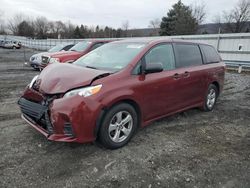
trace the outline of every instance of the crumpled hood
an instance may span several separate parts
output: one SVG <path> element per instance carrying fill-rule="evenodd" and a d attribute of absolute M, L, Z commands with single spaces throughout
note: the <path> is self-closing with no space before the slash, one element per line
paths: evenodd
<path fill-rule="evenodd" d="M 102 75 L 108 75 L 111 73 L 107 71 L 106 71 L 91 69 L 75 65 L 69 64 L 51 64 L 51 65 L 45 68 L 41 73 L 38 78 L 36 82 L 39 83 L 39 90 L 47 94 L 51 94 L 64 93 L 69 90 L 71 89 L 85 86 L 90 85 L 95 78 Z"/>

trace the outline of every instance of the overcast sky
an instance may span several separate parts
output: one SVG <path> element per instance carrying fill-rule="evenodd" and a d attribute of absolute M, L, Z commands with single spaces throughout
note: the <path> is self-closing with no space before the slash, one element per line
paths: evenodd
<path fill-rule="evenodd" d="M 162 18 L 177 0 L 52 0 L 0 0 L 0 9 L 4 14 L 4 19 L 7 20 L 17 13 L 22 13 L 31 16 L 31 17 L 44 16 L 50 20 L 54 20 L 70 21 L 75 24 L 82 24 L 90 26 L 95 25 L 99 25 L 103 26 L 107 25 L 116 28 L 120 27 L 125 20 L 129 20 L 129 28 L 143 28 L 148 27 L 149 21 L 155 18 Z M 213 21 L 215 16 L 222 12 L 224 10 L 230 10 L 236 4 L 238 0 L 208 0 L 210 1 L 205 1 L 207 14 L 206 23 Z M 182 2 L 187 5 L 200 1 L 198 0 L 183 0 Z"/>

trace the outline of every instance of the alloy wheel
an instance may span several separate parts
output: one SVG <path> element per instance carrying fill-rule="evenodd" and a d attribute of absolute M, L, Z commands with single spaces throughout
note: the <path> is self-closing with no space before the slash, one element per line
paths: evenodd
<path fill-rule="evenodd" d="M 109 126 L 108 131 L 110 139 L 114 142 L 117 143 L 123 142 L 126 138 L 127 139 L 130 134 L 131 134 L 133 126 L 133 119 L 131 114 L 127 111 L 119 111 L 112 117 Z"/>
<path fill-rule="evenodd" d="M 212 109 L 215 103 L 216 99 L 216 91 L 212 88 L 211 88 L 208 93 L 207 98 L 207 107 L 210 109 Z"/>

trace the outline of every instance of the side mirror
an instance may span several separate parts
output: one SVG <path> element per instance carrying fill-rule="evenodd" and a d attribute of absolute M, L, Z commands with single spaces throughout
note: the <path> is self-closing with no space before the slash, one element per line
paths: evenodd
<path fill-rule="evenodd" d="M 146 64 L 144 73 L 146 74 L 150 73 L 154 73 L 161 72 L 163 71 L 163 67 L 162 63 L 148 63 L 150 64 Z"/>

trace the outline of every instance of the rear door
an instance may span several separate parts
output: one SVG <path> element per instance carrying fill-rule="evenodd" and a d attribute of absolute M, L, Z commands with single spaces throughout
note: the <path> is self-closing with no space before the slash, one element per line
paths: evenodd
<path fill-rule="evenodd" d="M 177 69 L 176 69 L 181 78 L 179 84 L 180 89 L 178 90 L 179 92 L 178 96 L 181 103 L 179 107 L 177 108 L 185 108 L 191 106 L 196 105 L 199 103 L 203 102 L 204 92 L 204 90 L 206 86 L 206 72 L 204 72 L 203 61 L 200 48 L 197 44 L 185 43 L 176 43 L 174 44 L 174 48 L 176 59 L 176 65 Z"/>

